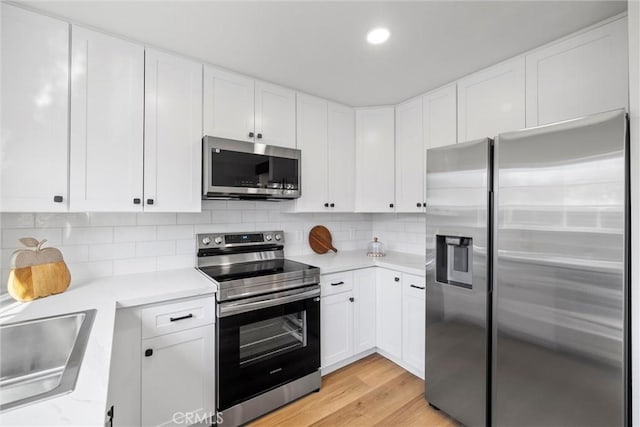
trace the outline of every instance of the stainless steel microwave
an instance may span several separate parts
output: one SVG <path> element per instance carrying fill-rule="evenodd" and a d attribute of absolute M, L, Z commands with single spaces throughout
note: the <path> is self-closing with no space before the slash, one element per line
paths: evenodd
<path fill-rule="evenodd" d="M 208 136 L 204 136 L 203 141 L 203 199 L 292 199 L 300 197 L 300 166 L 301 154 L 300 150 Z"/>

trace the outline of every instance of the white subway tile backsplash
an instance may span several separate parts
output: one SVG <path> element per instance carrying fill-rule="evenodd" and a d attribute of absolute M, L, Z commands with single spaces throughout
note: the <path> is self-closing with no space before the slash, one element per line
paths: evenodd
<path fill-rule="evenodd" d="M 175 242 L 171 240 L 162 241 L 156 240 L 158 241 L 144 242 L 136 242 L 135 255 L 138 257 L 161 256 L 162 255 L 174 255 L 176 249 Z"/>
<path fill-rule="evenodd" d="M 1 219 L 1 223 L 2 227 L 7 228 L 34 228 L 35 224 L 35 214 L 31 213 L 3 213 Z"/>
<path fill-rule="evenodd" d="M 20 238 L 27 237 L 32 237 L 38 240 L 47 239 L 47 246 L 56 246 L 62 244 L 62 229 L 58 228 L 43 228 L 39 229 L 35 228 L 29 228 L 9 229 L 3 228 L 2 239 L 2 248 L 18 248 L 23 246 L 19 241 Z"/>
<path fill-rule="evenodd" d="M 177 224 L 186 224 L 190 225 L 199 224 L 207 224 L 211 222 L 211 212 L 206 210 L 201 211 L 203 212 L 197 213 L 177 213 Z"/>
<path fill-rule="evenodd" d="M 90 213 L 90 226 L 129 226 L 136 225 L 137 221 L 136 213 Z"/>
<path fill-rule="evenodd" d="M 212 216 L 211 221 L 214 224 L 233 224 L 242 222 L 242 217 L 243 211 L 239 210 L 229 210 L 227 211 L 218 211 L 212 212 Z"/>
<path fill-rule="evenodd" d="M 157 257 L 143 257 L 141 258 L 135 258 L 120 260 L 113 260 L 113 275 L 131 274 L 157 271 Z"/>
<path fill-rule="evenodd" d="M 35 226 L 38 227 L 48 228 L 55 227 L 62 227 L 66 228 L 75 227 L 90 226 L 89 213 L 37 213 L 35 217 Z"/>
<path fill-rule="evenodd" d="M 113 240 L 113 229 L 108 227 L 71 227 L 63 229 L 63 242 L 65 245 L 84 244 L 88 244 L 111 243 Z"/>
<path fill-rule="evenodd" d="M 113 242 L 151 241 L 156 239 L 156 226 L 136 226 L 134 227 L 115 227 L 113 230 Z"/>
<path fill-rule="evenodd" d="M 137 225 L 168 225 L 177 223 L 177 213 L 163 213 L 147 212 L 137 213 Z"/>
<path fill-rule="evenodd" d="M 69 246 L 56 246 L 61 252 L 66 263 L 78 263 L 85 262 L 89 261 L 89 245 L 73 245 Z"/>
<path fill-rule="evenodd" d="M 105 260 L 124 259 L 134 257 L 136 253 L 136 248 L 135 243 L 110 243 L 106 244 L 91 245 L 89 252 L 89 259 L 92 261 Z"/>
<path fill-rule="evenodd" d="M 195 238 L 191 238 L 193 239 L 176 240 L 176 255 L 189 254 L 194 254 L 196 250 L 196 245 Z"/>
<path fill-rule="evenodd" d="M 169 225 L 165 226 L 157 226 L 157 240 L 172 240 L 190 238 L 194 236 L 194 225 Z"/>
<path fill-rule="evenodd" d="M 79 280 L 84 280 L 112 276 L 114 273 L 112 261 L 99 261 L 97 262 L 73 263 L 69 263 L 68 267 L 70 271 L 72 283 Z"/>
<path fill-rule="evenodd" d="M 196 263 L 194 254 L 186 255 L 188 254 L 180 254 L 182 255 L 162 256 L 157 257 L 157 271 L 166 270 L 184 268 L 195 267 L 195 263 Z"/>

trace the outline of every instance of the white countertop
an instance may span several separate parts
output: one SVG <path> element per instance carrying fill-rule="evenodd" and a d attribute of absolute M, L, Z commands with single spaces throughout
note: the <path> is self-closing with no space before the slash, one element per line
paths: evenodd
<path fill-rule="evenodd" d="M 364 251 L 358 250 L 356 251 L 339 251 L 336 253 L 331 252 L 324 254 L 316 254 L 296 256 L 287 256 L 287 259 L 319 267 L 321 274 L 333 273 L 343 271 L 371 267 L 381 267 L 421 276 L 425 276 L 425 256 L 395 252 L 387 252 L 385 257 L 368 257 Z"/>
<path fill-rule="evenodd" d="M 25 303 L 16 302 L 7 295 L 0 297 L 0 324 L 9 323 L 91 309 L 97 310 L 74 392 L 68 394 L 0 413 L 0 425 L 6 426 L 21 425 L 80 425 L 104 426 L 107 398 L 110 365 L 116 308 L 141 305 L 200 295 L 213 294 L 216 290 L 215 283 L 193 268 L 113 277 L 87 281 L 74 282 L 64 293 Z"/>
<path fill-rule="evenodd" d="M 15 322 L 91 309 L 97 310 L 75 389 L 72 393 L 0 413 L 0 424 L 4 426 L 23 425 L 88 425 L 103 426 L 105 421 L 111 355 L 116 309 L 214 293 L 216 289 L 214 282 L 193 268 L 112 277 L 87 281 L 73 282 L 69 289 L 63 293 L 25 303 L 16 302 L 7 295 L 0 296 L 0 324 Z M 287 256 L 288 259 L 320 267 L 322 274 L 377 266 L 424 276 L 424 256 L 392 252 L 388 252 L 386 256 L 377 258 L 369 257 L 362 251 L 341 251 L 337 253 Z"/>

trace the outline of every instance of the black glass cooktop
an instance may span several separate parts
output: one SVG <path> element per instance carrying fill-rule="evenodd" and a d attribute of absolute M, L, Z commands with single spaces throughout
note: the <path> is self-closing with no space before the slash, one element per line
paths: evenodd
<path fill-rule="evenodd" d="M 215 280 L 220 283 L 237 280 L 277 274 L 304 271 L 318 268 L 309 265 L 284 259 L 267 260 L 235 264 L 230 265 L 206 267 L 200 267 L 201 271 Z"/>

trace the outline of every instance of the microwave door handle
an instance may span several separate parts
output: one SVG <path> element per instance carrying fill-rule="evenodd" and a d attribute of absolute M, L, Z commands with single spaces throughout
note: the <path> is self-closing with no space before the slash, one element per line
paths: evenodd
<path fill-rule="evenodd" d="M 239 314 L 264 308 L 275 306 L 310 298 L 320 295 L 320 289 L 313 289 L 313 290 L 286 296 L 279 297 L 275 295 L 267 299 L 259 301 L 247 303 L 241 303 L 227 304 L 223 303 L 218 305 L 219 317 L 225 317 L 237 314 Z"/>

